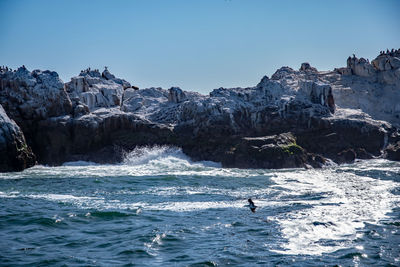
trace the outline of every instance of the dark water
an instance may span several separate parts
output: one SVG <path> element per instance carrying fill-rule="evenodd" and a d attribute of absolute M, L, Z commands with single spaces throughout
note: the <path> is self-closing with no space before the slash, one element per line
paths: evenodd
<path fill-rule="evenodd" d="M 381 160 L 365 161 L 351 165 L 315 170 L 249 170 L 223 169 L 212 163 L 192 163 L 178 150 L 155 147 L 130 156 L 123 165 L 91 165 L 87 163 L 78 163 L 60 167 L 48 167 L 38 166 L 20 173 L 0 174 L 0 266 L 223 266 L 227 265 L 254 266 L 335 266 L 400 266 L 400 164 Z M 248 197 L 252 197 L 259 209 L 252 214 L 246 205 Z"/>

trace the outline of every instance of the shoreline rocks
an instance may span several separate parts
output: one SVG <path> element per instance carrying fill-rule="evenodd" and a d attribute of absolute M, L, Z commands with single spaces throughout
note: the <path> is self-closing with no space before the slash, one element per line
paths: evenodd
<path fill-rule="evenodd" d="M 0 172 L 17 171 L 21 171 L 24 169 L 34 166 L 36 161 L 35 156 L 30 148 L 26 143 L 25 138 L 22 132 L 15 122 L 8 117 L 5 111 L 0 104 Z"/>
<path fill-rule="evenodd" d="M 141 89 L 111 74 L 107 68 L 102 72 L 88 68 L 64 84 L 55 72 L 35 70 L 30 73 L 24 66 L 13 72 L 5 68 L 0 68 L 0 102 L 10 118 L 18 124 L 26 139 L 25 162 L 20 169 L 32 165 L 32 150 L 40 164 L 59 165 L 66 161 L 87 160 L 103 163 L 121 162 L 124 153 L 138 146 L 153 145 L 169 145 L 178 146 L 194 160 L 209 160 L 221 162 L 224 167 L 255 168 L 268 168 L 321 167 L 330 160 L 340 163 L 353 162 L 355 158 L 368 158 L 385 156 L 389 159 L 398 160 L 400 113 L 400 49 L 390 54 L 381 54 L 371 62 L 362 58 L 349 57 L 346 67 L 330 72 L 320 72 L 308 63 L 303 63 L 298 71 L 285 66 L 279 69 L 269 78 L 265 75 L 256 86 L 245 88 L 217 88 L 207 96 L 173 87 L 168 90 L 157 88 Z M 0 126 L 11 124 L 3 120 Z"/>

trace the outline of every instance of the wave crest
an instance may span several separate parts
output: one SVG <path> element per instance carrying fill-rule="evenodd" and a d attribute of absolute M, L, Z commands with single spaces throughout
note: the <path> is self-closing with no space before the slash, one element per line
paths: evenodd
<path fill-rule="evenodd" d="M 174 157 L 185 160 L 189 160 L 188 159 L 179 148 L 166 146 L 165 145 L 161 146 L 156 145 L 151 147 L 149 146 L 136 147 L 135 149 L 125 154 L 124 157 L 123 164 L 128 165 L 142 165 L 150 163 L 150 162 L 158 159 L 170 157 Z"/>
<path fill-rule="evenodd" d="M 133 150 L 125 154 L 123 162 L 124 165 L 134 166 L 141 165 L 152 165 L 173 167 L 184 166 L 193 166 L 200 165 L 204 167 L 222 167 L 219 163 L 209 161 L 193 162 L 188 156 L 183 153 L 181 148 L 171 146 L 161 145 L 163 146 L 156 145 L 154 146 L 147 146 L 137 147 Z"/>

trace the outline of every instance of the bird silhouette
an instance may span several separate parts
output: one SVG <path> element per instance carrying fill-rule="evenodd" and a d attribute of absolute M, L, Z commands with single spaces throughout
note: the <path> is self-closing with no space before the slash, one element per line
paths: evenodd
<path fill-rule="evenodd" d="M 248 199 L 249 205 L 248 206 L 253 213 L 255 213 L 255 211 L 257 207 L 254 203 L 251 198 Z"/>

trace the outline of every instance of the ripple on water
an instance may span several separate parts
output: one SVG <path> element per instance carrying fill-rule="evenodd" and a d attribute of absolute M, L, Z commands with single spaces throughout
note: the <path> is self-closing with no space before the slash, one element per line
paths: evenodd
<path fill-rule="evenodd" d="M 361 162 L 353 165 L 339 166 L 318 170 L 253 170 L 223 169 L 208 163 L 193 163 L 178 150 L 161 149 L 157 152 L 146 152 L 133 164 L 128 161 L 118 165 L 69 164 L 65 166 L 51 167 L 38 166 L 17 174 L 0 174 L 0 246 L 0 256 L 7 265 L 14 265 L 20 262 L 35 266 L 42 264 L 93 265 L 121 265 L 133 262 L 138 265 L 188 265 L 199 266 L 259 264 L 293 266 L 334 265 L 340 263 L 344 265 L 386 265 L 399 263 L 399 216 L 400 209 L 399 182 L 393 172 L 400 170 L 400 164 L 381 161 Z M 248 197 L 252 197 L 258 207 L 257 212 L 252 214 L 246 206 Z"/>

